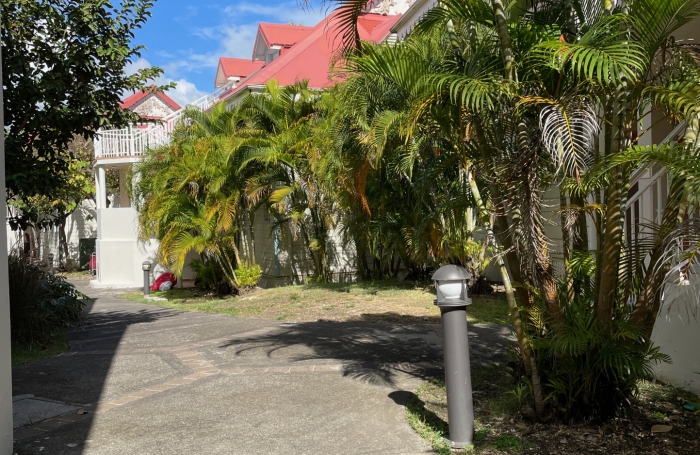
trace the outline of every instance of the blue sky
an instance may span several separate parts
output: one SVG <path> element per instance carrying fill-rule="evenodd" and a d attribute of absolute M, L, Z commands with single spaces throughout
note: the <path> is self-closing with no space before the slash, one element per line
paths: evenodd
<path fill-rule="evenodd" d="M 169 91 L 168 95 L 183 105 L 213 91 L 213 83 L 219 56 L 250 58 L 258 22 L 290 23 L 314 25 L 325 15 L 327 6 L 322 9 L 317 1 L 312 11 L 300 9 L 296 0 L 277 2 L 269 0 L 249 1 L 226 1 L 200 0 L 196 2 L 181 0 L 158 0 L 152 10 L 152 16 L 138 33 L 132 43 L 145 45 L 148 49 L 142 52 L 142 57 L 132 62 L 128 71 L 149 66 L 159 66 L 165 70 L 164 76 L 155 82 L 160 84 L 175 81 L 178 87 Z"/>

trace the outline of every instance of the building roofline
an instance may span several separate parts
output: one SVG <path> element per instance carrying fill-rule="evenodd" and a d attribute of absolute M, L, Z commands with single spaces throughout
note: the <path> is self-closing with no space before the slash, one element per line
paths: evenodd
<path fill-rule="evenodd" d="M 400 19 L 391 27 L 390 32 L 393 33 L 398 33 L 398 31 L 410 22 L 415 19 L 414 14 L 422 8 L 429 0 L 416 0 L 402 15 Z"/>

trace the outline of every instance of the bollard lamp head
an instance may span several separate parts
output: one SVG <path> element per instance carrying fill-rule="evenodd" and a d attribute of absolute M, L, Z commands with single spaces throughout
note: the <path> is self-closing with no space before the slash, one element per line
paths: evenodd
<path fill-rule="evenodd" d="M 151 267 L 152 266 L 150 262 L 146 261 L 145 260 L 142 264 L 142 270 L 145 271 L 150 271 Z"/>
<path fill-rule="evenodd" d="M 462 306 L 471 304 L 471 300 L 467 295 L 467 282 L 470 277 L 468 271 L 461 267 L 454 265 L 446 265 L 437 270 L 434 274 L 432 278 L 435 282 L 437 298 L 435 304 L 439 306 Z"/>
<path fill-rule="evenodd" d="M 52 261 L 53 263 L 54 255 L 53 253 L 49 253 L 48 255 L 48 259 L 51 263 Z"/>

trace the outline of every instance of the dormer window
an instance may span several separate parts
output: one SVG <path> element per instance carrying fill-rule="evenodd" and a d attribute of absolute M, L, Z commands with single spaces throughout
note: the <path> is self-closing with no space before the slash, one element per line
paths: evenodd
<path fill-rule="evenodd" d="M 253 61 L 262 61 L 268 64 L 281 55 L 284 49 L 290 48 L 310 34 L 313 28 L 304 26 L 281 24 L 260 23 L 254 46 L 252 58 Z"/>
<path fill-rule="evenodd" d="M 219 88 L 225 85 L 233 83 L 236 85 L 245 78 L 259 70 L 265 63 L 264 61 L 252 61 L 247 59 L 220 57 L 215 80 L 215 87 Z"/>

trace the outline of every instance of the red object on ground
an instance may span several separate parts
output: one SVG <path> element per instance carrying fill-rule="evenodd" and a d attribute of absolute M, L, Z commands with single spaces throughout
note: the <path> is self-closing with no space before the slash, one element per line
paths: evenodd
<path fill-rule="evenodd" d="M 172 283 L 173 287 L 175 287 L 177 283 L 177 279 L 175 275 L 171 273 L 163 273 L 158 277 L 150 288 L 151 291 L 159 291 L 160 287 L 164 282 L 169 281 Z"/>
<path fill-rule="evenodd" d="M 92 253 L 89 260 L 89 271 L 92 272 L 96 271 L 97 266 L 97 262 L 96 253 Z"/>

